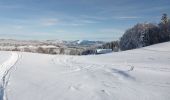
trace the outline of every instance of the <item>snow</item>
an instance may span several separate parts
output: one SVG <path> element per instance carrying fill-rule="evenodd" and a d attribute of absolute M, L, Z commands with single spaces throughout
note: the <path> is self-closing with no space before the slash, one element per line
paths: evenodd
<path fill-rule="evenodd" d="M 76 44 L 81 45 L 90 45 L 88 46 L 93 45 L 101 45 L 105 42 L 100 41 L 96 41 L 84 40 L 78 40 L 73 42 L 76 42 Z"/>
<path fill-rule="evenodd" d="M 10 53 L 8 53 L 1 51 L 0 54 L 0 64 L 7 60 L 10 55 Z"/>
<path fill-rule="evenodd" d="M 97 49 L 96 52 L 98 54 L 103 54 L 112 52 L 112 49 Z"/>
<path fill-rule="evenodd" d="M 86 40 L 79 40 L 78 39 L 77 44 L 88 43 L 90 41 Z"/>
<path fill-rule="evenodd" d="M 12 55 L 20 55 L 18 62 L 14 65 L 10 71 L 10 77 L 7 86 L 4 91 L 6 96 L 5 97 L 9 100 L 140 100 L 169 100 L 170 96 L 170 41 L 165 43 L 159 44 L 143 48 L 132 50 L 120 52 L 99 55 L 81 56 L 55 55 L 40 54 L 32 53 L 28 53 L 18 52 Z M 14 62 L 7 65 L 9 66 L 13 65 L 16 60 L 16 56 L 12 56 L 7 62 Z M 8 66 L 7 70 L 10 68 Z M 6 52 L 7 54 L 10 52 Z M 2 59 L 1 55 L 0 59 Z"/>
<path fill-rule="evenodd" d="M 58 48 L 56 46 L 50 45 L 44 45 L 39 47 L 46 48 Z"/>
<path fill-rule="evenodd" d="M 6 99 L 6 93 L 5 88 L 6 90 L 6 85 L 7 85 L 10 73 L 10 70 L 15 63 L 17 62 L 18 58 L 18 54 L 14 52 L 12 52 L 10 58 L 1 64 L 0 65 L 1 66 L 0 69 L 0 100 Z"/>

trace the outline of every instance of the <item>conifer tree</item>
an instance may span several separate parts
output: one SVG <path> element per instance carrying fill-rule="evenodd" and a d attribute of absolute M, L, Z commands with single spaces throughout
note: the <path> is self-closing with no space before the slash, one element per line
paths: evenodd
<path fill-rule="evenodd" d="M 161 18 L 163 26 L 163 30 L 164 32 L 168 32 L 168 17 L 166 13 L 165 12 L 162 16 L 162 20 Z"/>

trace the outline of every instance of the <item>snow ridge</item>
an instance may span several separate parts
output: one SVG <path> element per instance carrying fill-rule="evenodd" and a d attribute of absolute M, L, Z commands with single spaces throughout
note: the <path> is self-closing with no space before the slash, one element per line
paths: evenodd
<path fill-rule="evenodd" d="M 5 93 L 5 89 L 7 85 L 9 79 L 7 80 L 6 81 L 6 76 L 7 76 L 10 70 L 15 64 L 18 60 L 19 57 L 17 53 L 15 52 L 11 52 L 11 54 L 10 58 L 6 61 L 4 63 L 0 64 L 0 100 L 7 100 L 7 97 Z"/>

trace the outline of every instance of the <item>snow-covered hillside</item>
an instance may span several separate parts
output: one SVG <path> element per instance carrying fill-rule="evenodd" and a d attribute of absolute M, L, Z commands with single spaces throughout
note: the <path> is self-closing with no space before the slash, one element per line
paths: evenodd
<path fill-rule="evenodd" d="M 53 55 L 30 53 L 23 53 L 21 52 L 13 53 L 12 59 L 10 55 L 7 62 L 14 62 L 7 65 L 12 68 L 5 79 L 5 82 L 7 82 L 7 86 L 3 90 L 1 96 L 1 100 L 3 96 L 7 100 L 169 100 L 170 98 L 170 42 L 166 43 L 159 44 L 148 47 L 132 50 L 121 52 L 107 54 L 101 55 L 79 56 Z M 3 63 L 4 57 L 8 56 L 11 52 L 4 52 L 0 54 L 0 63 Z M 17 61 L 17 62 L 13 67 L 13 63 Z M 16 57 L 19 55 L 19 58 Z"/>

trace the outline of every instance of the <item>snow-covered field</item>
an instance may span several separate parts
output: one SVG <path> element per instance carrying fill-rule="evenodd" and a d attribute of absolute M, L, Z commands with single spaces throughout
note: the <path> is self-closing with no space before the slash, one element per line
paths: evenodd
<path fill-rule="evenodd" d="M 17 53 L 12 52 L 10 55 L 4 52 L 0 52 L 4 54 L 1 54 L 2 56 L 1 60 L 7 57 L 8 55 L 9 57 L 9 59 L 8 59 L 1 64 L 0 65 L 0 100 L 7 99 L 6 96 L 7 98 L 6 93 L 6 87 L 7 87 L 10 75 L 10 69 L 12 69 L 12 68 L 16 63 L 18 61 L 18 57 L 19 57 Z"/>
<path fill-rule="evenodd" d="M 1 70 L 2 77 L 1 75 L 0 79 L 6 83 L 6 86 L 2 86 L 1 97 L 0 100 L 4 98 L 6 100 L 169 100 L 170 98 L 170 42 L 154 45 L 149 47 L 121 52 L 106 54 L 102 55 L 80 56 L 53 55 L 31 53 L 13 52 L 11 55 L 11 52 L 0 52 L 0 61 L 1 65 L 5 64 L 5 69 L 10 73 L 4 74 L 5 72 Z M 0 66 L 0 69 L 4 69 L 4 66 Z M 3 82 L 1 82 L 1 85 L 3 85 Z"/>

